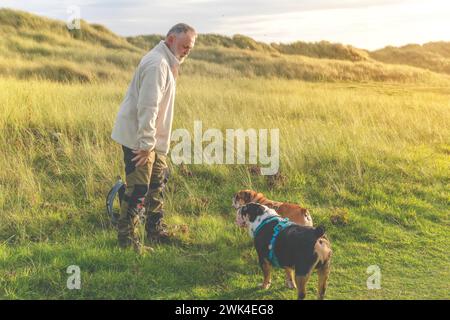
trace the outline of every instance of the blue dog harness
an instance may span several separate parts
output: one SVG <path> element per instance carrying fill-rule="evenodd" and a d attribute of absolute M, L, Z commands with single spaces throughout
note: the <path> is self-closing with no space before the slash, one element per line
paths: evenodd
<path fill-rule="evenodd" d="M 294 224 L 287 218 L 284 219 L 279 216 L 274 216 L 265 219 L 257 228 L 253 233 L 254 239 L 258 232 L 267 224 L 274 221 L 278 221 L 273 230 L 273 234 L 268 248 L 269 250 L 269 254 L 268 258 L 271 264 L 275 267 L 280 267 L 279 262 L 275 254 L 275 246 L 276 240 L 279 234 L 285 229 L 290 226 Z"/>

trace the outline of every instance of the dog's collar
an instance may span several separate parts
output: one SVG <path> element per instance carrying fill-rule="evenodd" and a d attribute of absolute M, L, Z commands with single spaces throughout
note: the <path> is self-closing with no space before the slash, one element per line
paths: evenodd
<path fill-rule="evenodd" d="M 279 216 L 269 216 L 261 222 L 258 226 L 253 232 L 253 238 L 257 237 L 256 236 L 263 227 L 267 224 L 274 221 L 279 221 L 283 219 Z"/>

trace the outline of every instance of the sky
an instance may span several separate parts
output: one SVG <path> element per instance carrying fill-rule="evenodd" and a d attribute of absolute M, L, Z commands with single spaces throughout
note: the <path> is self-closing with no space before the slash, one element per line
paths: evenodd
<path fill-rule="evenodd" d="M 88 22 L 101 24 L 118 34 L 124 36 L 148 34 L 166 34 L 171 26 L 179 22 L 185 22 L 195 27 L 199 33 L 217 33 L 225 35 L 243 34 L 267 43 L 276 42 L 290 43 L 296 41 L 306 41 L 311 42 L 324 40 L 343 43 L 370 50 L 378 49 L 388 45 L 399 46 L 411 43 L 421 44 L 431 41 L 450 41 L 450 1 L 446 0 L 230 0 L 226 1 L 212 0 L 65 0 L 58 1 L 50 0 L 0 0 L 0 7 L 18 9 L 48 17 L 66 21 L 74 14 L 67 10 L 72 6 L 79 8 L 80 17 Z"/>

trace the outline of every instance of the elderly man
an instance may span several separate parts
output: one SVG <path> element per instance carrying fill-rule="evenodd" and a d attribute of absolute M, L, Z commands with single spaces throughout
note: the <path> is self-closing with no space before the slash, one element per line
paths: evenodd
<path fill-rule="evenodd" d="M 135 73 L 118 113 L 112 134 L 112 139 L 122 145 L 124 157 L 126 176 L 126 189 L 120 211 L 120 216 L 118 224 L 118 241 L 120 247 L 128 247 L 133 245 L 136 250 L 143 248 L 138 229 L 140 222 L 139 216 L 144 213 L 146 220 L 145 227 L 148 239 L 152 242 L 163 242 L 170 240 L 166 225 L 163 221 L 163 193 L 168 174 L 167 155 L 169 150 L 175 94 L 176 81 L 179 66 L 187 56 L 194 45 L 197 35 L 195 29 L 185 24 L 181 23 L 172 27 L 168 33 L 165 40 L 161 42 L 143 57 Z"/>

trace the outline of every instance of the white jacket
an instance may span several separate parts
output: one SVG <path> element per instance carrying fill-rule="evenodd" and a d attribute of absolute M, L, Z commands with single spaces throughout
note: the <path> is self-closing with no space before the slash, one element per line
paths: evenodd
<path fill-rule="evenodd" d="M 156 152 L 167 154 L 169 150 L 171 130 L 172 125 L 176 83 L 171 70 L 173 66 L 178 67 L 179 61 L 173 54 L 163 41 L 162 41 L 143 57 L 134 75 L 125 97 L 120 107 L 111 136 L 113 140 L 131 149 L 155 150 Z"/>

